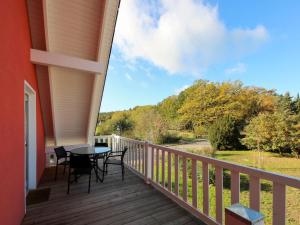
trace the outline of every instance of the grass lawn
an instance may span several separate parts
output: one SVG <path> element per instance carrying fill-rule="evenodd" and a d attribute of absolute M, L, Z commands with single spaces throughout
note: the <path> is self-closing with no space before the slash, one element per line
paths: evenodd
<path fill-rule="evenodd" d="M 251 151 L 217 151 L 214 156 L 215 158 L 233 162 L 239 164 L 245 165 L 291 176 L 300 177 L 300 159 L 283 157 L 277 154 L 271 153 L 262 153 Z M 288 187 L 287 189 L 286 202 L 287 209 L 286 212 L 286 222 L 290 225 L 300 225 L 300 190 Z M 266 217 L 265 224 L 272 224 L 272 183 L 262 179 L 261 184 L 261 211 Z M 181 145 L 171 146 L 176 148 L 200 154 L 203 154 L 211 156 L 212 151 L 200 144 L 194 143 L 196 144 Z M 241 174 L 241 191 L 240 195 L 241 203 L 249 207 L 249 178 L 246 174 Z M 225 170 L 224 179 L 224 189 L 223 193 L 224 207 L 230 206 L 230 172 Z M 202 212 L 202 185 L 201 162 L 198 165 L 198 207 Z M 215 218 L 215 188 L 212 183 L 210 186 L 210 215 Z M 189 199 L 191 202 L 191 184 L 192 186 L 191 177 L 191 161 L 187 161 L 188 175 L 188 189 Z M 180 183 L 180 194 L 182 194 L 182 174 L 179 169 Z M 167 180 L 167 161 L 165 166 L 166 182 Z M 174 174 L 172 176 L 172 187 L 174 184 Z M 181 160 L 179 160 L 179 166 L 181 166 Z M 174 173 L 174 165 L 171 171 Z M 215 169 L 211 168 L 212 172 Z"/>

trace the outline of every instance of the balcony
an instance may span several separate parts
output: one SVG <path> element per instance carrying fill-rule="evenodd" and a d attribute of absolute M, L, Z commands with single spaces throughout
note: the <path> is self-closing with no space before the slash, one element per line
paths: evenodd
<path fill-rule="evenodd" d="M 90 195 L 86 194 L 87 184 L 83 179 L 79 184 L 71 186 L 71 195 L 66 195 L 67 182 L 65 177 L 56 182 L 53 181 L 53 170 L 48 168 L 41 183 L 41 187 L 51 187 L 51 196 L 48 202 L 29 207 L 23 224 L 91 224 L 95 223 L 108 224 L 224 224 L 224 219 L 223 170 L 230 171 L 230 182 L 231 204 L 240 203 L 240 191 L 241 174 L 249 175 L 249 207 L 257 211 L 261 211 L 261 180 L 266 180 L 272 183 L 273 205 L 272 221 L 274 225 L 281 225 L 286 223 L 286 187 L 300 189 L 300 179 L 277 174 L 231 163 L 178 150 L 118 136 L 112 135 L 110 136 L 98 136 L 94 138 L 99 142 L 106 142 L 114 149 L 120 149 L 127 145 L 129 149 L 125 157 L 127 169 L 124 183 L 121 179 L 120 170 L 111 170 L 109 175 L 105 177 L 104 183 L 94 184 Z M 210 196 L 210 169 L 214 167 L 215 196 Z M 211 202 L 215 200 L 215 207 L 212 206 Z M 48 160 L 52 153 L 48 151 Z"/>
<path fill-rule="evenodd" d="M 80 178 L 77 184 L 71 185 L 70 195 L 66 194 L 67 176 L 62 176 L 62 170 L 58 180 L 54 183 L 54 172 L 53 168 L 46 169 L 44 176 L 39 187 L 51 187 L 50 199 L 46 202 L 32 205 L 27 208 L 27 213 L 22 225 L 37 224 L 135 224 L 139 225 L 144 224 L 204 224 L 181 208 L 154 188 L 145 184 L 143 180 L 127 169 L 125 179 L 122 183 L 120 171 L 112 167 L 104 182 L 100 183 L 95 183 L 95 177 L 93 177 L 91 187 L 91 193 L 87 195 L 87 176 Z"/>

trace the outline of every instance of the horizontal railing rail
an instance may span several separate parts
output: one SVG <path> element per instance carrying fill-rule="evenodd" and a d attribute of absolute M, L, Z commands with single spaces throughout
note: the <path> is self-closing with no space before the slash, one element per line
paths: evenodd
<path fill-rule="evenodd" d="M 249 176 L 249 204 L 251 208 L 257 211 L 261 211 L 261 180 L 265 180 L 272 182 L 273 206 L 273 212 L 272 217 L 273 225 L 284 225 L 286 216 L 286 186 L 300 189 L 300 179 L 295 177 L 287 176 L 241 165 L 175 149 L 119 136 L 115 135 L 111 135 L 112 149 L 120 149 L 126 146 L 129 148 L 125 158 L 126 166 L 145 179 L 145 181 L 166 195 L 181 206 L 208 224 L 223 224 L 224 220 L 223 172 L 226 170 L 230 172 L 230 186 L 231 204 L 240 203 L 240 175 L 245 174 Z M 211 171 L 213 167 L 215 191 L 215 216 L 210 215 L 210 187 Z M 202 186 L 202 205 L 198 202 L 199 188 L 200 183 Z M 191 188 L 188 187 L 189 180 Z M 199 176 L 200 172 L 202 176 Z"/>

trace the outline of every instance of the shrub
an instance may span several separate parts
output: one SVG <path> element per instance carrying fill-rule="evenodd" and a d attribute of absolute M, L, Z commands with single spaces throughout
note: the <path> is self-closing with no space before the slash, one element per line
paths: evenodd
<path fill-rule="evenodd" d="M 208 138 L 211 144 L 215 149 L 220 150 L 230 150 L 235 148 L 239 148 L 242 146 L 241 145 L 239 141 L 240 135 L 239 131 L 238 126 L 235 120 L 229 116 L 225 116 L 218 119 L 209 127 L 208 134 Z"/>
<path fill-rule="evenodd" d="M 181 138 L 177 135 L 174 133 L 167 132 L 166 134 L 162 134 L 160 137 L 159 143 L 162 144 L 178 143 L 179 142 Z"/>

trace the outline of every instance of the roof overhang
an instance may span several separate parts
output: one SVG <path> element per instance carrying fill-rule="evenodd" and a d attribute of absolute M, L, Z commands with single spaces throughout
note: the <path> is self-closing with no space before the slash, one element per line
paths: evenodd
<path fill-rule="evenodd" d="M 93 138 L 104 87 L 107 70 L 113 38 L 120 0 L 72 0 L 68 1 L 56 0 L 28 0 L 28 8 L 32 41 L 31 60 L 36 65 L 44 124 L 46 135 L 47 145 L 65 145 L 91 143 Z"/>

